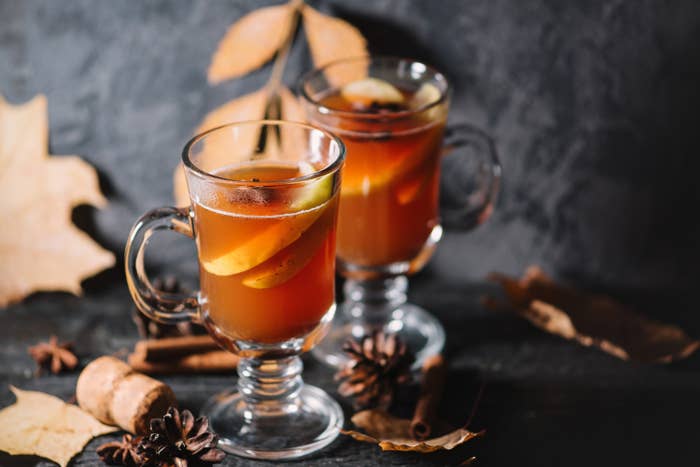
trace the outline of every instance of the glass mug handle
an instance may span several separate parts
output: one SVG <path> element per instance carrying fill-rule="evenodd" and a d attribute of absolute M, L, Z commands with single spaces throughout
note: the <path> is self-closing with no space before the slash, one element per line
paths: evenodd
<path fill-rule="evenodd" d="M 161 230 L 171 230 L 192 238 L 193 230 L 189 208 L 162 207 L 151 210 L 138 219 L 131 231 L 125 248 L 125 268 L 128 287 L 132 297 L 139 310 L 151 319 L 164 324 L 175 324 L 179 322 L 198 320 L 199 303 L 196 292 L 189 295 L 163 292 L 155 289 L 146 275 L 144 262 L 145 256 L 145 248 L 149 241 L 152 234 Z"/>
<path fill-rule="evenodd" d="M 499 192 L 502 169 L 492 139 L 482 131 L 468 124 L 458 124 L 446 128 L 444 140 L 443 155 L 441 159 L 440 203 L 441 222 L 447 229 L 469 230 L 485 222 L 491 215 Z"/>

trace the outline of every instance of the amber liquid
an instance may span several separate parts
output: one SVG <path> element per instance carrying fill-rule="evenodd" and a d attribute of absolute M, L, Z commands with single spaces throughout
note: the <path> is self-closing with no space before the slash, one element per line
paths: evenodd
<path fill-rule="evenodd" d="M 231 339 L 262 343 L 277 343 L 309 333 L 315 328 L 334 302 L 335 227 L 338 194 L 302 210 L 294 204 L 294 197 L 300 197 L 299 189 L 248 187 L 211 194 L 206 200 L 194 203 L 195 223 L 200 263 L 200 276 L 204 316 L 218 334 Z M 223 170 L 215 174 L 226 178 L 260 181 L 285 179 L 300 176 L 297 167 L 259 164 Z"/>
<path fill-rule="evenodd" d="M 392 263 L 410 261 L 417 257 L 425 245 L 434 227 L 438 225 L 439 163 L 445 116 L 428 119 L 423 113 L 393 121 L 381 123 L 381 131 L 377 131 L 378 124 L 373 121 L 354 119 L 350 122 L 340 118 L 336 131 L 346 145 L 347 150 L 343 178 L 338 226 L 338 257 L 346 263 L 367 267 L 385 266 Z M 358 110 L 336 92 L 324 98 L 321 103 L 328 108 L 349 111 Z M 386 109 L 377 108 L 366 112 L 380 113 Z M 406 100 L 410 100 L 410 93 L 405 93 Z"/>

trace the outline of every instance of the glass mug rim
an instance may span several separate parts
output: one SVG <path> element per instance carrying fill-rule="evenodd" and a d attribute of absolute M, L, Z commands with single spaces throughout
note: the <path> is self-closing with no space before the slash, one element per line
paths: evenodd
<path fill-rule="evenodd" d="M 446 102 L 452 93 L 452 87 L 446 76 L 436 68 L 418 60 L 407 57 L 388 55 L 364 55 L 334 60 L 320 67 L 315 68 L 302 75 L 297 86 L 298 93 L 305 102 L 315 107 L 318 112 L 324 115 L 352 118 L 359 118 L 370 121 L 374 120 L 381 121 L 408 118 L 425 112 Z M 306 84 L 314 78 L 322 74 L 329 68 L 340 65 L 359 62 L 366 61 L 370 63 L 392 63 L 397 64 L 404 62 L 420 65 L 424 68 L 423 72 L 430 72 L 443 85 L 440 91 L 440 98 L 414 109 L 387 111 L 377 114 L 359 111 L 334 109 L 326 106 L 319 100 L 307 93 Z"/>
<path fill-rule="evenodd" d="M 187 141 L 182 151 L 181 159 L 184 166 L 191 174 L 203 179 L 230 186 L 261 186 L 268 187 L 292 185 L 318 179 L 330 173 L 336 172 L 343 164 L 346 153 L 346 147 L 340 138 L 333 133 L 318 126 L 296 121 L 259 119 L 261 120 L 248 120 L 231 122 L 217 126 L 197 134 Z M 282 127 L 295 127 L 312 131 L 317 131 L 334 142 L 337 148 L 337 154 L 334 160 L 323 167 L 309 174 L 298 177 L 262 181 L 240 180 L 223 177 L 211 173 L 199 167 L 191 158 L 191 151 L 195 144 L 204 141 L 207 137 L 226 129 L 244 126 L 266 126 L 268 125 Z"/>

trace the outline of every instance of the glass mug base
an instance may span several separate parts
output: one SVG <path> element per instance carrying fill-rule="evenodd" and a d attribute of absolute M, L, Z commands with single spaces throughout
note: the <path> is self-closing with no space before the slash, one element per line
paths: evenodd
<path fill-rule="evenodd" d="M 201 411 L 209 418 L 210 426 L 219 437 L 218 447 L 229 453 L 248 458 L 272 460 L 293 459 L 308 455 L 325 447 L 334 441 L 343 425 L 344 421 L 343 413 L 338 403 L 320 389 L 309 385 L 303 385 L 294 404 L 284 409 L 268 414 L 257 413 L 252 422 L 250 415 L 251 410 L 238 390 L 220 394 L 211 399 Z"/>
<path fill-rule="evenodd" d="M 348 280 L 345 285 L 347 301 L 340 305 L 335 317 L 325 338 L 312 350 L 312 356 L 331 367 L 340 368 L 350 360 L 342 349 L 344 343 L 350 338 L 359 339 L 377 330 L 398 335 L 414 355 L 416 359 L 412 367 L 415 370 L 420 368 L 426 358 L 442 351 L 445 343 L 445 334 L 444 329 L 438 320 L 423 308 L 406 302 L 407 277 L 403 276 L 377 281 L 358 281 Z M 376 300 L 367 300 L 372 294 Z M 360 299 L 353 301 L 353 296 Z M 361 296 L 357 297 L 359 289 Z"/>

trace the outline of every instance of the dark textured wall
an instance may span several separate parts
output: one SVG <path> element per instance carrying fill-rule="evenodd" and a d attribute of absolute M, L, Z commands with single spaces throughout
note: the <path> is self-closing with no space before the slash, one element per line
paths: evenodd
<path fill-rule="evenodd" d="M 419 57 L 444 70 L 457 87 L 450 121 L 480 125 L 495 138 L 505 172 L 502 197 L 492 221 L 470 234 L 449 233 L 430 267 L 433 273 L 455 281 L 480 277 L 492 270 L 516 272 L 535 261 L 558 273 L 605 286 L 644 287 L 693 286 L 699 254 L 697 131 L 700 73 L 700 4 L 694 0 L 656 1 L 384 0 L 340 1 L 312 1 L 313 5 L 352 21 L 368 36 L 372 51 Z M 204 75 L 213 51 L 230 23 L 265 1 L 33 1 L 0 0 L 0 92 L 13 102 L 21 102 L 40 92 L 48 94 L 53 154 L 80 154 L 101 170 L 111 205 L 94 216 L 93 236 L 111 249 L 121 250 L 131 224 L 146 209 L 171 202 L 171 176 L 182 146 L 205 113 L 237 94 L 252 91 L 265 81 L 270 67 L 212 89 Z M 295 47 L 284 79 L 291 84 L 311 64 L 301 35 Z M 192 249 L 185 248 L 170 260 L 191 266 Z"/>

